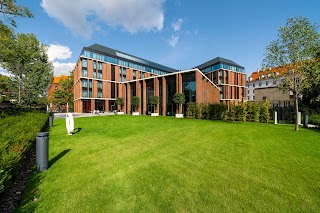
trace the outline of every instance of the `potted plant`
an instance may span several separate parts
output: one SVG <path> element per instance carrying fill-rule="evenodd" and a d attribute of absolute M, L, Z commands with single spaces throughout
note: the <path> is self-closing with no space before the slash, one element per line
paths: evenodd
<path fill-rule="evenodd" d="M 159 97 L 157 96 L 150 96 L 149 98 L 149 102 L 154 108 L 154 110 L 152 114 L 151 112 L 151 116 L 159 116 L 159 113 L 156 113 L 155 110 L 157 107 L 159 103 Z"/>
<path fill-rule="evenodd" d="M 122 109 L 124 105 L 124 98 L 120 97 L 119 96 L 116 100 L 117 107 L 118 106 L 120 106 L 120 111 L 119 112 L 115 112 L 117 113 L 115 114 L 122 115 L 125 113 L 121 111 L 123 110 Z"/>
<path fill-rule="evenodd" d="M 132 113 L 133 116 L 139 115 L 139 112 L 136 111 L 140 104 L 140 98 L 137 96 L 133 96 L 131 100 L 131 103 L 134 108 L 134 111 Z"/>
<path fill-rule="evenodd" d="M 179 110 L 180 108 L 182 113 L 182 104 L 186 103 L 185 102 L 185 95 L 182 93 L 175 93 L 173 97 L 173 102 L 178 106 L 177 108 L 177 112 L 175 116 L 177 118 L 182 118 L 184 117 L 183 114 L 178 113 L 181 111 Z"/>

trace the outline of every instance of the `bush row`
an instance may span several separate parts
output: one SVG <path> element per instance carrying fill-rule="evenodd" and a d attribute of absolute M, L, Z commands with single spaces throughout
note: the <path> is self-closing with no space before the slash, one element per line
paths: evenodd
<path fill-rule="evenodd" d="M 191 102 L 187 103 L 186 118 L 207 119 L 214 120 L 237 121 L 244 121 L 265 122 L 269 123 L 270 119 L 270 115 L 269 102 L 266 101 L 261 103 L 250 102 L 244 103 L 240 103 L 237 105 L 227 105 L 222 103 L 218 104 L 202 104 Z"/>
<path fill-rule="evenodd" d="M 5 190 L 9 188 L 12 178 L 18 170 L 21 161 L 31 146 L 35 141 L 36 134 L 45 128 L 48 120 L 48 113 L 33 112 L 29 112 L 15 111 L 15 113 L 5 113 L 2 110 L 0 121 L 0 130 L 1 134 L 0 137 L 0 194 L 2 194 Z"/>
<path fill-rule="evenodd" d="M 309 124 L 313 124 L 319 126 L 320 128 L 320 114 L 311 114 L 313 115 L 309 115 L 308 120 L 309 120 Z"/>

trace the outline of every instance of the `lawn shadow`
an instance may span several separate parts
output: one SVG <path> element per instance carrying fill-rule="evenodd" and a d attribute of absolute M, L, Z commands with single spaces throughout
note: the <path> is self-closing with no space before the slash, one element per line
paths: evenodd
<path fill-rule="evenodd" d="M 74 134 L 76 134 L 80 132 L 82 128 L 78 128 L 74 129 L 73 135 Z"/>
<path fill-rule="evenodd" d="M 61 124 L 54 124 L 53 127 L 59 126 Z"/>
<path fill-rule="evenodd" d="M 17 209 L 15 209 L 15 212 L 35 212 L 36 209 L 38 205 L 41 200 L 41 192 L 39 188 L 41 181 L 45 175 L 45 173 L 34 172 L 28 179 L 26 186 L 26 187 L 23 191 L 23 193 L 21 201 Z"/>
<path fill-rule="evenodd" d="M 49 167 L 50 167 L 57 161 L 69 152 L 71 149 L 67 149 L 63 151 L 57 155 L 49 161 Z"/>

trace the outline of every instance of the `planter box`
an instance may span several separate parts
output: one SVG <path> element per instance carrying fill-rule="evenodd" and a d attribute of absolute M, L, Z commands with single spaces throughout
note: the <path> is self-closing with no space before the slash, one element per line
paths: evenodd
<path fill-rule="evenodd" d="M 151 116 L 159 116 L 159 113 L 151 113 Z"/>
<path fill-rule="evenodd" d="M 139 112 L 132 112 L 132 116 L 138 116 L 139 114 Z"/>
<path fill-rule="evenodd" d="M 184 115 L 182 114 L 175 114 L 175 117 L 178 118 L 184 118 Z"/>
<path fill-rule="evenodd" d="M 124 112 L 116 112 L 117 115 L 124 115 Z"/>

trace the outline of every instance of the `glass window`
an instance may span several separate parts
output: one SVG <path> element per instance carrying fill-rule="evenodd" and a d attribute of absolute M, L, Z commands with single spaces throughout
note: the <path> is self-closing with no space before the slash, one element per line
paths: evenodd
<path fill-rule="evenodd" d="M 100 62 L 98 62 L 98 69 L 101 70 L 102 70 L 102 63 Z"/>
<path fill-rule="evenodd" d="M 262 82 L 259 82 L 259 86 L 262 86 Z"/>
<path fill-rule="evenodd" d="M 82 77 L 88 77 L 88 75 L 87 70 L 82 70 Z"/>
<path fill-rule="evenodd" d="M 82 82 L 82 87 L 88 87 L 88 83 L 87 79 L 83 79 Z"/>
<path fill-rule="evenodd" d="M 98 98 L 102 98 L 102 91 L 98 91 Z"/>
<path fill-rule="evenodd" d="M 93 78 L 96 78 L 96 73 L 97 72 L 93 71 Z"/>
<path fill-rule="evenodd" d="M 96 61 L 93 61 L 93 69 L 96 70 L 97 66 L 96 65 Z"/>
<path fill-rule="evenodd" d="M 98 79 L 102 79 L 102 71 L 100 72 L 99 70 L 98 75 Z"/>
<path fill-rule="evenodd" d="M 88 97 L 88 91 L 86 90 L 82 90 L 82 97 Z"/>
<path fill-rule="evenodd" d="M 101 89 L 102 89 L 102 82 L 100 81 L 98 81 L 98 88 Z"/>
<path fill-rule="evenodd" d="M 89 80 L 89 88 L 92 88 L 92 80 Z"/>
<path fill-rule="evenodd" d="M 82 67 L 87 67 L 87 59 L 82 59 Z"/>

